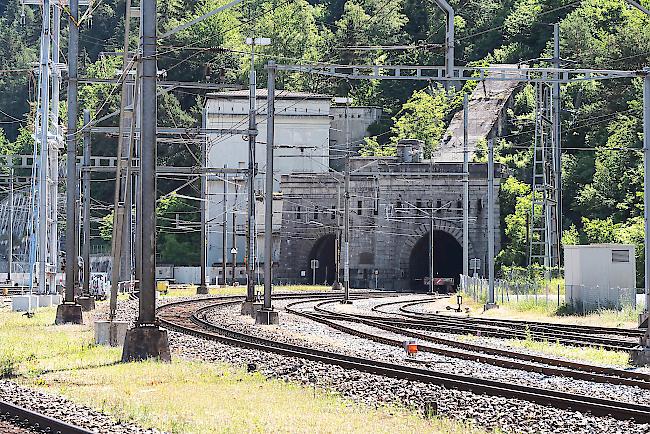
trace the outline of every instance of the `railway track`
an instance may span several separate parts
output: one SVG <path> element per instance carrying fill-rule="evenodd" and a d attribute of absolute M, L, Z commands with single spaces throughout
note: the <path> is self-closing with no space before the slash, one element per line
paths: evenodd
<path fill-rule="evenodd" d="M 367 316 L 381 322 L 397 325 L 403 328 L 457 334 L 467 334 L 509 339 L 531 339 L 541 341 L 557 342 L 562 344 L 581 347 L 597 347 L 609 350 L 629 352 L 633 348 L 638 345 L 638 339 L 643 333 L 637 330 L 599 327 L 577 326 L 535 322 L 452 316 L 448 315 L 412 313 L 407 308 L 411 306 L 429 303 L 430 299 L 416 302 L 399 301 L 380 304 L 373 307 L 372 311 L 385 317 Z M 383 309 L 392 305 L 401 305 L 399 314 L 387 312 Z"/>
<path fill-rule="evenodd" d="M 604 383 L 619 384 L 639 387 L 645 389 L 650 389 L 650 375 L 642 373 L 581 363 L 483 346 L 432 336 L 358 316 L 336 312 L 325 308 L 331 301 L 325 301 L 316 304 L 313 308 L 316 313 L 301 311 L 296 308 L 301 302 L 290 303 L 285 309 L 290 312 L 329 326 L 340 331 L 377 342 L 394 346 L 401 346 L 402 341 L 398 339 L 391 339 L 371 333 L 362 332 L 351 327 L 342 324 L 339 322 L 359 323 L 385 331 L 419 340 L 418 350 L 466 360 L 471 360 L 502 367 L 540 373 L 547 375 L 563 376 L 583 380 Z M 444 348 L 428 345 L 424 342 L 447 346 L 451 348 Z"/>
<path fill-rule="evenodd" d="M 633 420 L 638 423 L 650 423 L 650 406 L 593 397 L 502 382 L 436 371 L 315 349 L 293 344 L 279 342 L 231 330 L 211 323 L 206 319 L 208 312 L 221 306 L 238 303 L 241 299 L 231 298 L 214 298 L 184 301 L 161 306 L 158 310 L 158 318 L 162 325 L 172 330 L 230 345 L 253 349 L 335 365 L 348 369 L 355 369 L 363 372 L 395 378 L 432 384 L 480 394 L 523 400 L 564 409 L 586 412 L 600 416 L 609 416 L 621 420 Z M 304 299 L 310 296 L 301 295 Z"/>
<path fill-rule="evenodd" d="M 0 420 L 16 428 L 17 432 L 21 429 L 31 432 L 41 432 L 53 434 L 91 434 L 94 432 L 85 429 L 25 408 L 13 404 L 5 401 L 0 401 Z M 1 432 L 11 432 L 9 426 L 3 426 Z"/>
<path fill-rule="evenodd" d="M 591 326 L 554 323 L 548 323 L 536 321 L 498 319 L 467 317 L 472 323 L 485 324 L 498 324 L 510 327 L 518 327 L 523 329 L 527 328 L 531 330 L 542 330 L 574 332 L 578 331 L 583 334 L 624 336 L 638 338 L 644 335 L 645 330 L 610 327 Z M 436 318 L 444 315 L 432 313 L 424 313 L 411 310 L 408 307 L 419 305 L 426 303 L 428 301 L 418 301 L 416 302 L 404 304 L 400 307 L 400 311 L 412 315 L 418 315 L 422 317 L 431 317 Z"/>

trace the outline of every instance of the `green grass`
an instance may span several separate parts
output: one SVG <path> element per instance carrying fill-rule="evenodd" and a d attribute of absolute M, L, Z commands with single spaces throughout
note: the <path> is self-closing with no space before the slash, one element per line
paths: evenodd
<path fill-rule="evenodd" d="M 550 294 L 548 304 L 544 295 L 538 296 L 537 300 L 533 297 L 515 299 L 511 294 L 510 300 L 504 299 L 503 303 L 500 297 L 496 301 L 500 308 L 483 312 L 483 307 L 485 300 L 474 301 L 470 295 L 463 293 L 463 304 L 470 309 L 471 315 L 475 316 L 510 319 L 517 319 L 535 321 L 564 323 L 582 325 L 628 328 L 635 328 L 638 324 L 638 315 L 642 310 L 641 306 L 636 308 L 626 307 L 620 310 L 612 310 L 606 309 L 582 315 L 574 312 L 564 304 L 557 305 L 557 294 Z"/>
<path fill-rule="evenodd" d="M 55 307 L 38 309 L 33 318 L 28 318 L 20 313 L 14 313 L 4 310 L 0 312 L 0 366 L 5 377 L 17 376 L 26 377 L 33 377 L 50 370 L 65 369 L 105 364 L 119 359 L 121 352 L 117 349 L 98 346 L 93 345 L 93 330 L 88 326 L 78 326 L 72 325 L 54 326 Z"/>
<path fill-rule="evenodd" d="M 625 308 L 620 311 L 612 310 L 604 310 L 584 315 L 577 315 L 573 313 L 564 305 L 559 306 L 550 299 L 549 304 L 545 304 L 545 297 L 539 297 L 537 302 L 532 298 L 516 300 L 511 297 L 509 302 L 498 300 L 499 308 L 483 312 L 483 304 L 474 300 L 466 294 L 463 299 L 464 306 L 470 308 L 470 316 L 489 318 L 522 320 L 582 325 L 629 328 L 636 327 L 639 310 Z M 594 347 L 576 347 L 563 345 L 557 342 L 537 341 L 528 338 L 523 340 L 511 339 L 506 342 L 513 347 L 526 349 L 552 356 L 561 357 L 593 363 L 624 367 L 629 367 L 629 355 L 625 352 L 612 351 Z M 463 339 L 472 340 L 476 338 L 467 336 Z"/>
<path fill-rule="evenodd" d="M 530 338 L 524 339 L 509 339 L 505 341 L 507 345 L 515 349 L 524 349 L 543 354 L 548 356 L 564 358 L 576 361 L 582 361 L 592 364 L 605 365 L 626 368 L 631 367 L 629 360 L 629 354 L 625 352 L 607 350 L 602 348 L 592 347 L 576 347 L 564 345 L 558 342 L 546 341 L 538 341 Z M 459 338 L 460 341 L 471 342 L 484 339 L 473 335 L 464 335 Z"/>
<path fill-rule="evenodd" d="M 522 340 L 518 340 L 512 339 L 508 341 L 508 345 L 518 348 L 522 348 L 554 356 L 604 365 L 609 365 L 627 368 L 630 367 L 629 358 L 629 354 L 625 352 L 606 350 L 602 348 L 590 347 L 574 347 L 563 345 L 557 342 L 541 341 L 535 341 L 529 338 Z"/>
<path fill-rule="evenodd" d="M 5 375 L 24 385 L 63 395 L 74 401 L 88 405 L 122 420 L 175 433 L 283 432 L 328 433 L 368 432 L 389 433 L 437 432 L 442 433 L 483 433 L 469 425 L 438 417 L 426 419 L 407 409 L 388 406 L 375 409 L 356 404 L 333 393 L 276 380 L 268 380 L 256 373 L 249 374 L 240 367 L 224 364 L 182 360 L 174 354 L 172 364 L 150 362 L 120 364 L 121 349 L 97 346 L 92 343 L 93 333 L 90 325 L 54 326 L 54 308 L 39 309 L 32 319 L 21 314 L 0 310 L 0 365 Z"/>

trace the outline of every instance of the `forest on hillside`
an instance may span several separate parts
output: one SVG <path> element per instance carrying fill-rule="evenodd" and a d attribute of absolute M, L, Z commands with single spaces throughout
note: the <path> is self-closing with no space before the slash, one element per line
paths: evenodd
<path fill-rule="evenodd" d="M 169 80 L 246 84 L 249 67 L 249 48 L 243 40 L 252 35 L 272 38 L 273 44 L 258 48 L 256 68 L 259 82 L 265 82 L 264 65 L 268 59 L 296 63 L 324 62 L 342 64 L 443 64 L 444 16 L 433 0 L 247 0 L 236 8 L 214 16 L 189 29 L 159 42 L 159 69 L 165 69 Z M 643 260 L 643 225 L 641 80 L 573 83 L 562 87 L 563 221 L 565 243 L 612 242 L 635 243 L 638 262 Z M 637 70 L 650 65 L 650 19 L 621 0 L 451 0 L 456 13 L 456 62 L 459 66 L 527 62 L 532 65 L 546 65 L 541 59 L 551 57 L 552 24 L 561 23 L 561 57 L 572 67 Z M 349 81 L 296 74 L 281 74 L 278 83 L 279 89 L 317 92 L 352 97 L 356 104 L 381 105 L 386 116 L 370 129 L 373 136 L 360 151 L 367 155 L 392 153 L 394 143 L 401 137 L 418 137 L 434 148 L 470 84 L 452 94 L 428 83 L 380 81 Z M 19 0 L 0 0 L 0 154 L 31 153 L 35 88 L 33 67 L 37 60 L 41 18 L 37 9 L 22 7 Z M 527 243 L 526 223 L 532 206 L 530 188 L 535 92 L 529 85 L 518 88 L 507 128 L 497 142 L 497 158 L 511 170 L 501 189 L 502 247 L 498 260 L 501 266 L 526 265 Z M 81 20 L 81 76 L 113 79 L 122 65 L 124 18 L 124 0 L 97 0 Z M 159 204 L 159 252 L 162 263 L 198 264 L 197 233 L 175 231 L 174 216 L 181 212 L 184 220 L 198 221 L 197 204 L 172 196 Z M 205 93 L 186 90 L 163 94 L 158 98 L 159 126 L 198 126 Z M 216 0 L 158 0 L 160 31 L 168 30 L 227 2 Z M 118 88 L 112 84 L 81 86 L 79 103 L 97 118 L 119 108 Z M 111 182 L 95 182 L 93 215 L 99 224 L 93 234 L 95 242 L 101 243 L 100 222 L 111 211 Z M 159 148 L 160 164 L 191 165 L 195 149 L 178 143 Z M 115 140 L 98 137 L 92 141 L 96 155 L 115 155 Z M 179 187 L 177 181 L 160 181 L 161 194 Z M 131 50 L 137 47 L 137 31 L 132 31 Z M 62 59 L 67 50 L 63 31 Z M 395 45 L 406 46 L 398 50 L 389 48 Z"/>

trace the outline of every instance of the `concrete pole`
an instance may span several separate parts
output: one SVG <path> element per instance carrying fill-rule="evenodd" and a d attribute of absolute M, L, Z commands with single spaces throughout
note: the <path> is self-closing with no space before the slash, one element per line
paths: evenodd
<path fill-rule="evenodd" d="M 122 207 L 124 210 L 122 236 L 122 252 L 121 273 L 124 281 L 130 281 L 134 278 L 134 274 L 133 269 L 137 269 L 137 263 L 141 255 L 137 251 L 138 247 L 134 244 L 133 211 L 133 206 L 135 201 L 136 206 L 135 210 L 137 214 L 138 189 L 131 162 L 136 152 L 135 130 L 138 122 L 139 102 L 138 86 L 130 85 L 125 89 L 129 89 L 129 93 L 126 97 L 127 103 L 131 95 L 131 88 L 133 90 L 130 110 L 125 109 L 122 111 L 129 120 L 130 124 L 130 131 L 128 134 L 128 140 L 122 138 L 122 148 L 120 152 L 126 151 L 126 167 L 122 166 L 120 173 L 124 172 L 120 179 L 124 178 L 124 203 Z M 136 184 L 136 194 L 134 199 L 134 184 Z M 136 67 L 136 77 L 139 72 Z M 135 248 L 137 254 L 133 254 Z M 136 215 L 135 222 L 138 220 Z M 129 110 L 130 114 L 126 114 Z M 120 122 L 122 125 L 122 118 Z"/>
<path fill-rule="evenodd" d="M 11 281 L 11 276 L 13 265 L 13 225 L 14 203 L 14 175 L 13 160 L 10 156 L 9 158 L 7 158 L 9 165 L 10 187 L 9 185 L 9 205 L 8 228 L 8 269 L 7 282 L 10 283 Z"/>
<path fill-rule="evenodd" d="M 207 145 L 208 137 L 206 133 L 201 142 L 201 166 L 202 170 L 200 188 L 200 221 L 201 225 L 200 230 L 200 283 L 197 289 L 197 294 L 208 294 L 208 288 L 206 280 L 207 243 L 206 242 L 206 206 L 207 174 L 205 170 L 207 166 Z M 202 115 L 202 127 L 205 131 L 207 127 L 207 109 L 204 108 Z"/>
<path fill-rule="evenodd" d="M 561 148 L 561 115 L 560 82 L 553 83 L 553 117 L 552 121 L 554 142 L 555 146 L 555 167 L 556 203 L 558 244 L 557 245 L 557 263 L 558 271 L 561 267 L 561 244 L 563 227 L 562 222 L 562 176 L 561 157 L 562 153 Z M 560 48 L 560 32 L 559 23 L 554 23 L 554 51 L 553 60 L 555 68 L 559 69 L 561 67 Z M 559 73 L 557 77 L 559 80 Z"/>
<path fill-rule="evenodd" d="M 249 143 L 248 174 L 248 219 L 246 233 L 247 240 L 246 257 L 247 291 L 246 298 L 246 302 L 253 302 L 255 295 L 255 214 L 255 193 L 254 189 L 256 156 L 255 157 L 256 140 L 258 133 L 256 121 L 256 75 L 254 59 L 255 45 L 255 38 L 252 38 L 251 49 L 251 68 L 249 76 L 249 116 L 248 139 Z"/>
<path fill-rule="evenodd" d="M 236 272 L 237 256 L 236 247 L 237 249 L 236 236 L 236 210 L 233 206 L 232 215 L 232 231 L 231 235 L 232 239 L 232 248 L 236 250 L 232 253 L 232 264 L 231 262 L 232 276 L 231 283 L 234 287 L 236 280 Z M 238 200 L 238 185 L 236 180 L 235 182 L 235 204 Z"/>
<path fill-rule="evenodd" d="M 122 250 L 120 256 L 119 276 L 121 281 L 130 281 L 132 278 L 132 260 L 133 254 L 132 247 L 133 239 L 132 235 L 133 213 L 132 180 L 132 176 L 130 170 L 123 167 L 120 184 L 120 188 L 124 188 L 124 201 L 122 205 L 123 209 L 122 226 L 121 234 L 122 238 L 121 245 Z M 130 158 L 127 158 L 128 165 L 130 165 Z M 126 150 L 128 156 L 130 156 L 130 151 Z"/>
<path fill-rule="evenodd" d="M 341 289 L 340 278 L 340 263 L 341 247 L 340 249 L 341 241 L 341 191 L 340 180 L 337 184 L 337 198 L 336 221 L 335 253 L 335 281 L 333 284 L 333 289 L 337 290 Z"/>
<path fill-rule="evenodd" d="M 66 197 L 67 203 L 66 212 L 67 216 L 66 233 L 66 271 L 65 302 L 72 303 L 75 299 L 75 291 L 77 260 L 77 241 L 75 195 L 77 183 L 76 158 L 76 149 L 77 143 L 76 139 L 78 112 L 77 90 L 79 34 L 79 30 L 71 16 L 69 30 L 68 60 L 69 71 L 68 76 L 68 119 L 67 142 L 67 166 Z M 78 14 L 78 0 L 71 0 L 70 7 L 72 14 Z"/>
<path fill-rule="evenodd" d="M 451 5 L 444 0 L 435 0 L 437 5 L 445 12 L 446 16 L 445 53 L 445 62 L 446 76 L 450 78 L 453 77 L 453 73 L 455 66 L 455 29 L 454 25 L 455 17 L 455 13 Z M 444 85 L 447 90 L 451 89 L 453 86 L 453 81 L 446 81 Z"/>
<path fill-rule="evenodd" d="M 56 266 L 58 262 L 59 251 L 58 247 L 59 243 L 58 226 L 58 187 L 59 183 L 58 164 L 59 149 L 48 149 L 49 163 L 48 173 L 51 180 L 48 194 L 49 196 L 48 216 L 49 256 L 48 262 L 53 268 L 52 272 L 47 273 L 47 277 L 50 293 L 54 294 L 56 290 Z M 50 121 L 58 136 L 60 134 L 59 119 L 60 86 L 61 76 L 61 71 L 56 67 L 52 76 L 52 97 L 50 117 Z M 52 63 L 58 66 L 60 59 L 61 12 L 60 6 L 54 6 L 53 11 Z M 77 273 L 76 260 L 75 258 L 75 273 Z"/>
<path fill-rule="evenodd" d="M 446 6 L 447 14 L 447 23 L 445 40 L 446 50 L 446 67 L 447 77 L 452 78 L 454 74 L 453 72 L 455 67 L 455 35 L 454 37 L 455 30 L 454 26 L 455 16 L 453 8 L 447 4 Z M 449 82 L 448 88 L 449 87 L 453 86 L 453 82 Z"/>
<path fill-rule="evenodd" d="M 156 38 L 157 24 L 157 11 L 156 0 L 142 0 L 141 5 L 141 33 L 140 52 L 142 56 L 140 85 L 141 90 L 140 143 L 141 148 L 140 159 L 141 220 L 139 221 L 142 235 L 141 258 L 141 276 L 139 300 L 139 313 L 135 327 L 127 331 L 123 349 L 122 360 L 124 362 L 154 358 L 169 362 L 171 358 L 166 330 L 159 328 L 155 317 L 156 297 L 155 255 L 156 251 L 156 154 L 157 96 L 156 92 L 157 80 Z"/>
<path fill-rule="evenodd" d="M 646 312 L 650 314 L 650 68 L 644 68 L 645 75 L 643 78 L 643 214 L 645 238 L 644 252 L 645 254 L 644 262 L 645 274 L 645 290 Z M 650 316 L 648 319 L 648 328 L 645 335 L 645 346 L 650 348 Z"/>
<path fill-rule="evenodd" d="M 83 202 L 83 256 L 84 268 L 82 294 L 85 296 L 90 296 L 90 253 L 91 231 L 90 212 L 91 192 L 90 188 L 91 146 L 90 129 L 85 128 L 83 138 L 83 194 L 82 198 Z M 83 118 L 84 126 L 90 125 L 90 112 L 86 108 L 83 112 Z"/>
<path fill-rule="evenodd" d="M 277 323 L 277 311 L 273 315 L 269 312 L 272 311 L 271 298 L 272 290 L 273 234 L 273 214 L 274 156 L 274 138 L 275 128 L 274 124 L 275 118 L 275 79 L 276 71 L 275 62 L 269 61 L 267 66 L 268 70 L 267 124 L 266 182 L 265 201 L 265 221 L 264 270 L 264 298 L 263 309 L 257 313 L 256 322 L 264 324 Z"/>
<path fill-rule="evenodd" d="M 643 91 L 643 133 L 644 185 L 644 233 L 645 237 L 644 250 L 645 291 L 646 303 L 646 314 L 647 328 L 640 340 L 640 346 L 632 349 L 630 356 L 631 362 L 638 366 L 646 366 L 650 365 L 650 68 L 644 68 Z"/>
<path fill-rule="evenodd" d="M 495 239 L 494 222 L 495 199 L 494 196 L 494 144 L 493 139 L 488 139 L 488 225 L 488 280 L 489 288 L 486 309 L 495 306 L 494 280 Z"/>
<path fill-rule="evenodd" d="M 138 288 L 140 284 L 142 273 L 142 235 L 140 222 L 142 221 L 142 205 L 141 175 L 139 172 L 134 175 L 135 193 L 135 215 L 136 221 L 134 238 L 135 240 L 135 281 Z M 135 140 L 134 145 L 134 155 L 136 159 L 139 159 L 141 152 L 141 140 Z M 139 127 L 141 108 L 138 101 L 138 106 L 136 114 L 136 118 L 135 122 L 137 127 Z M 132 138 L 135 135 L 132 129 Z"/>
<path fill-rule="evenodd" d="M 83 323 L 81 306 L 75 302 L 75 290 L 78 285 L 77 281 L 78 275 L 78 237 L 76 220 L 78 219 L 76 206 L 78 182 L 78 177 L 76 157 L 78 108 L 78 62 L 79 30 L 76 23 L 78 18 L 78 0 L 70 0 L 68 55 L 68 125 L 66 139 L 67 154 L 66 167 L 67 174 L 66 187 L 66 259 L 64 303 L 58 306 L 56 315 L 55 324 L 73 323 L 78 324 Z M 42 238 L 39 242 L 47 244 L 46 239 Z M 55 243 L 51 248 L 57 248 Z"/>
<path fill-rule="evenodd" d="M 279 317 L 278 312 L 274 310 L 271 304 L 272 286 L 273 278 L 272 274 L 273 254 L 273 213 L 274 157 L 275 115 L 275 92 L 276 66 L 274 61 L 269 61 L 267 65 L 268 76 L 267 117 L 267 135 L 265 205 L 264 238 L 264 299 L 262 308 L 256 312 L 256 324 L 266 325 L 279 323 Z"/>
<path fill-rule="evenodd" d="M 463 244 L 463 275 L 468 276 L 469 274 L 469 164 L 468 141 L 468 95 L 465 93 L 463 103 L 463 175 Z"/>
<path fill-rule="evenodd" d="M 347 304 L 351 303 L 349 296 L 350 284 L 349 254 L 350 232 L 350 151 L 350 139 L 349 114 L 348 110 L 349 106 L 349 97 L 346 106 L 345 116 L 346 124 L 346 140 L 344 186 L 344 239 L 343 243 L 344 257 L 344 295 L 342 303 Z"/>
<path fill-rule="evenodd" d="M 50 0 L 43 0 L 43 26 L 41 38 L 39 97 L 41 103 L 39 141 L 40 146 L 39 167 L 39 186 L 38 229 L 38 261 L 39 265 L 38 276 L 38 291 L 41 295 L 47 292 L 46 282 L 46 269 L 48 254 L 48 182 L 47 178 L 48 168 L 48 161 L 49 101 L 50 97 L 49 86 L 50 72 L 49 68 L 50 58 L 49 54 L 51 34 L 50 33 L 51 9 Z M 70 262 L 68 257 L 65 262 Z"/>
<path fill-rule="evenodd" d="M 136 201 L 136 214 L 138 211 L 137 206 L 139 187 L 136 182 L 136 198 L 133 197 L 133 191 L 134 177 L 131 170 L 131 159 L 137 151 L 133 150 L 132 144 L 136 143 L 134 131 L 139 113 L 138 91 L 139 75 L 139 62 L 135 76 L 134 84 L 123 83 L 121 88 L 120 103 L 120 134 L 118 138 L 118 154 L 120 169 L 118 174 L 120 178 L 116 185 L 120 186 L 116 192 L 117 198 L 115 205 L 123 209 L 120 218 L 120 224 L 123 228 L 121 233 L 120 250 L 116 253 L 120 255 L 118 274 L 122 280 L 131 282 L 135 275 L 135 280 L 139 279 L 139 263 L 141 256 L 138 243 L 138 236 L 133 234 L 133 212 L 132 205 Z M 131 22 L 131 0 L 125 0 L 125 22 L 123 50 L 123 66 L 125 74 L 131 58 L 129 51 L 130 46 Z M 124 204 L 119 204 L 122 199 L 121 194 L 123 171 L 127 173 L 124 177 Z M 127 156 L 126 167 L 120 162 L 125 152 L 125 146 Z M 131 111 L 127 109 L 131 95 L 133 95 L 131 102 Z M 127 137 L 126 127 L 130 127 L 130 133 Z M 134 221 L 139 225 L 137 214 Z M 135 270 L 133 274 L 131 268 L 133 263 Z M 132 255 L 135 248 L 136 254 Z"/>
<path fill-rule="evenodd" d="M 142 195 L 142 219 L 140 223 L 142 230 L 142 279 L 140 283 L 139 312 L 138 324 L 155 324 L 155 255 L 156 245 L 155 241 L 156 221 L 156 133 L 157 110 L 156 97 L 157 68 L 156 51 L 156 33 L 157 29 L 156 0 L 143 0 L 141 6 L 141 28 L 142 38 L 141 43 L 142 61 L 141 92 L 142 98 L 141 132 L 140 179 Z"/>
<path fill-rule="evenodd" d="M 430 277 L 429 292 L 433 295 L 435 287 L 434 282 L 434 216 L 433 205 L 430 212 Z"/>
<path fill-rule="evenodd" d="M 223 282 L 224 286 L 227 286 L 227 256 L 228 252 L 227 245 L 227 203 L 228 181 L 228 177 L 224 170 L 223 187 L 223 199 L 222 203 L 223 207 L 222 222 L 222 270 Z M 224 169 L 228 167 L 225 164 Z"/>
<path fill-rule="evenodd" d="M 350 215 L 349 217 L 350 207 L 350 175 L 349 160 L 346 164 L 344 187 L 344 238 L 343 243 L 344 259 L 344 297 L 342 303 L 349 304 L 350 302 L 349 296 L 350 282 L 349 255 L 350 227 Z"/>
<path fill-rule="evenodd" d="M 120 118 L 117 153 L 117 162 L 115 174 L 116 178 L 114 196 L 114 210 L 112 236 L 111 290 L 109 318 L 113 320 L 116 310 L 116 300 L 118 292 L 118 284 L 120 277 L 124 277 L 121 272 L 123 267 L 122 250 L 123 242 L 130 242 L 128 238 L 123 236 L 124 218 L 125 213 L 122 195 L 123 160 L 125 144 L 125 135 L 127 124 L 127 115 L 131 123 L 131 127 L 133 127 L 133 111 L 129 112 L 126 109 L 128 101 L 128 90 L 130 85 L 126 81 L 122 83 L 120 105 Z M 126 0 L 125 7 L 125 25 L 123 63 L 124 73 L 127 73 L 126 69 L 129 62 L 129 49 L 131 6 L 131 0 Z M 139 79 L 139 74 L 136 78 L 137 83 Z M 136 109 L 135 104 L 131 110 Z M 130 232 L 130 226 L 126 232 Z"/>

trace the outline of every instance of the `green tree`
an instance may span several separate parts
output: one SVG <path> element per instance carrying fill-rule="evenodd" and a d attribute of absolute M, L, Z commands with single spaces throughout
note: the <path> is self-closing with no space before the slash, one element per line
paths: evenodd
<path fill-rule="evenodd" d="M 501 183 L 499 198 L 500 202 L 501 224 L 504 229 L 503 248 L 496 258 L 499 265 L 518 266 L 522 266 L 526 264 L 526 259 L 528 255 L 528 228 L 532 204 L 531 199 L 531 190 L 529 185 L 522 182 L 513 177 L 508 177 L 505 181 Z"/>
<path fill-rule="evenodd" d="M 425 144 L 425 156 L 430 156 L 433 149 L 437 147 L 446 127 L 444 121 L 447 114 L 448 102 L 447 94 L 441 86 L 437 86 L 432 93 L 423 90 L 415 91 L 409 99 L 402 107 L 401 111 L 393 118 L 394 124 L 392 129 L 393 137 L 393 143 L 397 143 L 401 139 L 415 139 L 422 140 Z"/>
<path fill-rule="evenodd" d="M 175 194 L 169 194 L 158 199 L 156 209 L 157 224 L 156 229 L 156 248 L 159 262 L 178 265 L 199 265 L 199 237 L 197 208 Z M 100 236 L 105 241 L 112 240 L 113 220 L 113 212 L 102 218 L 100 224 Z"/>

